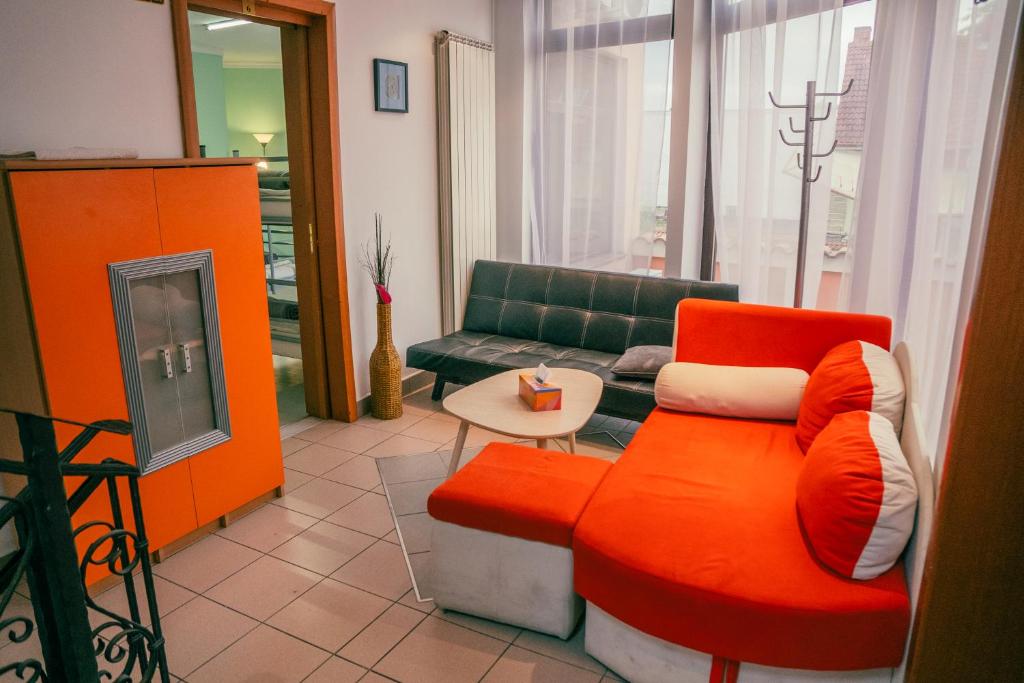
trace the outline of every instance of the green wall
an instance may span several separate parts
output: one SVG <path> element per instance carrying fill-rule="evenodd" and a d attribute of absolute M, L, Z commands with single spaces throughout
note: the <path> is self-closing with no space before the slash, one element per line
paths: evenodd
<path fill-rule="evenodd" d="M 287 149 L 282 72 L 280 68 L 224 68 L 223 73 L 229 155 L 231 149 L 239 149 L 241 156 L 258 156 L 262 154 L 261 145 L 253 138 L 253 133 L 275 133 L 274 137 L 267 147 L 267 156 L 287 156 Z"/>
<path fill-rule="evenodd" d="M 195 84 L 197 114 L 200 139 L 200 144 L 205 145 L 207 157 L 221 157 L 230 156 L 225 96 L 223 61 L 221 55 L 193 52 L 193 72 Z"/>

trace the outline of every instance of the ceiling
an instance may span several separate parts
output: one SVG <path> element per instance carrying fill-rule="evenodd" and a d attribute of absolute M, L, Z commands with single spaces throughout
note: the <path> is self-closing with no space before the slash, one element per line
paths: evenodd
<path fill-rule="evenodd" d="M 205 28 L 207 24 L 225 21 L 225 17 L 197 12 L 189 11 L 190 32 L 193 51 L 223 55 L 224 66 L 238 68 L 281 67 L 280 28 L 254 23 L 212 31 Z"/>

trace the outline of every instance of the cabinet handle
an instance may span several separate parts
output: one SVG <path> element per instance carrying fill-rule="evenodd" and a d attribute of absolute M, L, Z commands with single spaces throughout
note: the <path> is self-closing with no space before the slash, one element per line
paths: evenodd
<path fill-rule="evenodd" d="M 171 351 L 167 348 L 160 349 L 160 354 L 164 367 L 164 374 L 165 378 L 173 378 L 174 374 Z"/>
<path fill-rule="evenodd" d="M 184 368 L 184 373 L 190 373 L 192 369 L 190 350 L 190 344 L 184 343 L 179 345 L 182 352 Z"/>

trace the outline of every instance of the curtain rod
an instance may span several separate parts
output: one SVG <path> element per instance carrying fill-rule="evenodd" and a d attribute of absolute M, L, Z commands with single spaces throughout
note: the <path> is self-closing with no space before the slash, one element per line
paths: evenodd
<path fill-rule="evenodd" d="M 449 42 L 457 42 L 493 52 L 493 45 L 477 39 L 454 33 L 446 30 L 440 32 L 437 37 L 438 45 L 444 45 Z"/>

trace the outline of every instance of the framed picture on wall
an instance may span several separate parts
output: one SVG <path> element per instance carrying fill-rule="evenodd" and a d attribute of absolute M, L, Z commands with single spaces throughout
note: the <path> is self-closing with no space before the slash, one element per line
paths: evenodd
<path fill-rule="evenodd" d="M 386 112 L 408 113 L 408 87 L 407 78 L 408 64 L 401 62 L 378 58 L 373 60 L 375 104 L 375 111 Z"/>

